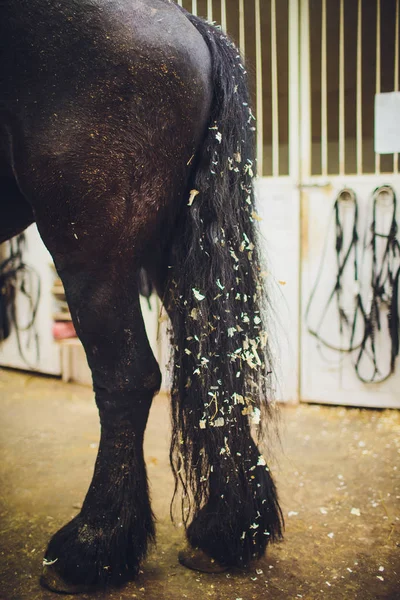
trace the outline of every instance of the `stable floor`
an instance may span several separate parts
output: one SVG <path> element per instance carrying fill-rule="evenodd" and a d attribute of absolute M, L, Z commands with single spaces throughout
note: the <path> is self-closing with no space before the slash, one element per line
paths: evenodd
<path fill-rule="evenodd" d="M 145 441 L 146 454 L 153 506 L 157 519 L 158 540 L 144 564 L 139 579 L 124 588 L 93 596 L 102 599 L 191 600 L 328 599 L 400 599 L 400 412 L 352 409 L 306 405 L 281 408 L 281 444 L 275 444 L 271 466 L 277 480 L 286 521 L 285 541 L 270 548 L 265 558 L 250 568 L 217 575 L 199 574 L 178 565 L 177 554 L 184 541 L 184 531 L 181 523 L 172 524 L 168 516 L 173 484 L 168 462 L 169 428 L 168 398 L 159 395 L 153 405 Z M 91 477 L 99 436 L 97 413 L 90 389 L 48 378 L 0 370 L 0 600 L 49 600 L 59 597 L 40 588 L 39 581 L 43 554 L 49 537 L 78 512 Z"/>

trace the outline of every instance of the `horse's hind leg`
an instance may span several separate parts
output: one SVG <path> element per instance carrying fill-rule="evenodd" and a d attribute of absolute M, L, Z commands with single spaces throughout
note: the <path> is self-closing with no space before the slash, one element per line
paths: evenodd
<path fill-rule="evenodd" d="M 94 263 L 90 268 L 73 266 L 60 271 L 77 331 L 85 348 L 92 373 L 101 424 L 101 439 L 92 482 L 80 512 L 74 519 L 54 535 L 47 549 L 45 563 L 54 563 L 45 569 L 42 583 L 56 591 L 80 591 L 81 587 L 106 582 L 121 582 L 134 576 L 145 553 L 148 540 L 154 536 L 153 518 L 150 506 L 142 445 L 144 432 L 153 395 L 160 385 L 160 372 L 148 343 L 140 310 L 136 271 L 121 258 L 107 263 Z"/>
<path fill-rule="evenodd" d="M 91 585 L 107 581 L 118 582 L 131 578 L 137 573 L 140 561 L 145 554 L 148 540 L 154 536 L 153 518 L 150 506 L 142 445 L 144 432 L 153 395 L 160 385 L 160 372 L 148 343 L 140 310 L 136 271 L 121 260 L 93 265 L 90 269 L 72 267 L 61 272 L 70 307 L 79 336 L 84 345 L 92 372 L 101 424 L 101 439 L 92 482 L 80 512 L 74 519 L 55 534 L 48 547 L 45 562 L 57 561 L 45 571 L 43 583 L 56 591 L 79 591 L 81 585 Z"/>
<path fill-rule="evenodd" d="M 53 590 L 63 592 L 78 592 L 93 584 L 116 583 L 134 577 L 145 554 L 148 541 L 154 534 L 153 516 L 151 511 L 143 452 L 143 438 L 152 398 L 160 385 L 160 372 L 148 342 L 139 303 L 138 276 L 140 265 L 139 248 L 143 242 L 139 235 L 151 228 L 151 215 L 141 220 L 124 218 L 118 219 L 117 199 L 111 193 L 105 200 L 99 194 L 91 198 L 86 195 L 84 205 L 67 202 L 59 207 L 37 209 L 39 231 L 52 254 L 63 283 L 76 330 L 84 346 L 91 370 L 101 424 L 101 439 L 92 481 L 80 513 L 69 523 L 54 535 L 47 549 L 42 583 Z M 135 206 L 146 201 L 132 195 L 131 204 Z M 106 210 L 111 202 L 114 218 Z M 65 168 L 64 179 L 69 175 L 76 180 Z M 60 189 L 58 194 L 67 194 L 67 189 Z"/>

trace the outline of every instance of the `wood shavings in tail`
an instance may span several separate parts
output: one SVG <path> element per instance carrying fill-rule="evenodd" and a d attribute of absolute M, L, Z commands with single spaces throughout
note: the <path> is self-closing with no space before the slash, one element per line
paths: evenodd
<path fill-rule="evenodd" d="M 225 563 L 242 564 L 262 555 L 268 542 L 282 537 L 283 521 L 274 483 L 265 460 L 261 455 L 251 435 L 252 426 L 265 433 L 273 419 L 274 410 L 271 406 L 274 371 L 269 344 L 268 302 L 265 290 L 265 271 L 259 250 L 257 214 L 254 203 L 253 179 L 256 173 L 255 148 L 255 121 L 250 109 L 245 70 L 238 51 L 230 40 L 218 29 L 198 18 L 187 14 L 207 42 L 212 58 L 214 95 L 208 128 L 196 160 L 197 167 L 190 182 L 188 196 L 180 215 L 172 253 L 168 297 L 168 311 L 172 320 L 174 359 L 172 398 L 173 434 L 171 448 L 171 462 L 177 484 L 182 483 L 184 494 L 183 506 L 185 525 L 193 518 L 188 528 L 189 541 Z M 189 190 L 197 190 L 194 202 Z"/>

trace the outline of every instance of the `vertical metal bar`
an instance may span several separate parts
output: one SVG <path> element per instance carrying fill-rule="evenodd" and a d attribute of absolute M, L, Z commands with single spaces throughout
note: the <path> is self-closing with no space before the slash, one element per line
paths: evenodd
<path fill-rule="evenodd" d="M 278 100 L 278 94 L 279 90 L 278 85 L 277 45 L 276 24 L 276 0 L 271 0 L 271 81 L 272 103 L 272 174 L 275 178 L 279 176 L 279 123 Z"/>
<path fill-rule="evenodd" d="M 328 127 L 327 104 L 327 45 L 326 0 L 322 0 L 322 12 L 321 35 L 321 171 L 323 176 L 327 176 L 328 172 Z"/>
<path fill-rule="evenodd" d="M 342 177 L 345 172 L 345 101 L 344 58 L 344 0 L 340 0 L 340 26 L 339 57 L 339 173 Z"/>
<path fill-rule="evenodd" d="M 197 0 L 192 0 L 192 14 L 196 16 L 198 14 L 197 11 L 198 11 L 197 4 Z"/>
<path fill-rule="evenodd" d="M 222 29 L 226 34 L 227 28 L 227 21 L 226 4 L 226 0 L 221 0 L 221 23 Z"/>
<path fill-rule="evenodd" d="M 300 29 L 301 34 L 300 53 L 300 109 L 301 113 L 300 126 L 300 138 L 301 142 L 300 153 L 300 161 L 301 159 L 300 172 L 301 177 L 300 184 L 304 182 L 311 174 L 311 84 L 310 61 L 310 42 L 309 19 L 309 0 L 301 0 Z"/>
<path fill-rule="evenodd" d="M 399 0 L 396 0 L 396 8 L 395 39 L 395 46 L 394 69 L 394 91 L 399 92 L 399 20 L 400 16 L 399 5 Z"/>
<path fill-rule="evenodd" d="M 311 153 L 311 80 L 310 57 L 309 0 L 300 0 L 300 65 L 297 76 L 300 83 L 300 100 L 298 126 L 300 133 L 299 164 L 299 185 L 306 183 L 312 172 Z M 306 256 L 306 248 L 309 231 L 308 206 L 308 198 L 306 192 L 300 188 L 299 227 L 299 296 L 298 328 L 299 334 L 299 348 L 297 365 L 299 374 L 298 397 L 301 397 L 306 374 L 303 361 L 304 355 L 301 350 L 305 348 L 302 341 L 304 306 L 304 286 L 307 290 L 306 277 L 306 271 L 304 263 Z"/>
<path fill-rule="evenodd" d="M 243 60 L 245 60 L 245 31 L 244 8 L 244 0 L 239 0 L 239 45 Z"/>
<path fill-rule="evenodd" d="M 182 0 L 177 0 L 177 4 L 180 6 L 182 6 Z"/>
<path fill-rule="evenodd" d="M 399 0 L 396 0 L 395 33 L 395 46 L 394 69 L 394 91 L 397 92 L 399 91 L 399 19 L 400 15 L 399 6 Z M 393 159 L 393 172 L 398 175 L 398 153 L 395 153 Z"/>
<path fill-rule="evenodd" d="M 207 0 L 207 20 L 211 22 L 213 21 L 213 4 L 212 0 Z"/>
<path fill-rule="evenodd" d="M 357 175 L 362 174 L 363 168 L 363 143 L 362 120 L 362 0 L 358 0 L 358 10 L 357 33 L 357 62 L 356 105 L 356 151 Z"/>
<path fill-rule="evenodd" d="M 259 175 L 263 176 L 263 92 L 262 69 L 262 55 L 261 32 L 261 21 L 260 0 L 255 0 L 255 26 L 256 30 L 255 34 L 256 38 L 256 102 L 257 128 L 257 158 Z"/>
<path fill-rule="evenodd" d="M 376 30 L 376 94 L 379 94 L 381 90 L 381 13 L 380 0 L 377 0 L 377 7 Z M 376 153 L 375 156 L 375 174 L 380 174 L 380 155 Z"/>
<path fill-rule="evenodd" d="M 300 46 L 299 35 L 299 5 L 298 0 L 289 0 L 289 176 L 294 179 L 295 184 L 299 184 L 299 173 L 300 125 L 299 94 L 299 50 Z"/>

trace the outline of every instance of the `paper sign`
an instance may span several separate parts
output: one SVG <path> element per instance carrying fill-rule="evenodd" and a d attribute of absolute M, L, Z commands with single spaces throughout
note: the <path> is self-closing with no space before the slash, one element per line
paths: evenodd
<path fill-rule="evenodd" d="M 381 154 L 390 154 L 400 152 L 400 92 L 392 92 L 375 95 L 375 152 Z"/>

